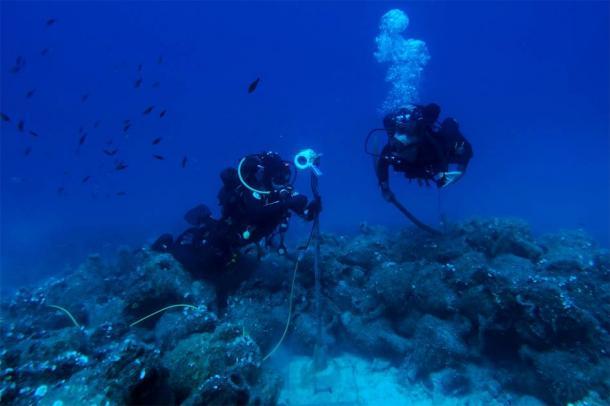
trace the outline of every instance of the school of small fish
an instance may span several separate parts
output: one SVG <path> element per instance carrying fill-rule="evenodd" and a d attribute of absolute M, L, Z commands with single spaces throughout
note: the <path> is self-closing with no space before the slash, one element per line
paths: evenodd
<path fill-rule="evenodd" d="M 6 112 L 0 112 L 0 122 L 3 127 L 13 125 L 19 133 L 28 134 L 34 139 L 39 138 L 41 133 L 30 128 L 26 128 L 26 123 L 23 118 L 19 118 L 14 121 Z M 9 72 L 16 75 L 24 71 L 26 67 L 26 58 L 20 55 L 15 58 L 14 64 L 10 67 Z M 80 150 L 88 145 L 88 134 L 85 130 L 85 125 L 80 125 L 78 133 L 78 141 L 76 151 L 77 155 Z M 133 88 L 138 89 L 145 85 L 143 71 L 145 65 L 141 63 L 137 65 L 135 78 L 133 82 Z M 141 115 L 145 117 L 150 116 L 153 111 L 158 112 L 159 119 L 164 118 L 168 110 L 164 108 L 159 110 L 152 104 L 143 109 Z M 127 137 L 129 131 L 133 124 L 132 119 L 125 119 L 118 128 L 122 128 L 123 137 Z M 115 171 L 125 171 L 129 166 L 124 160 L 115 158 L 113 165 Z M 114 157 L 121 152 L 117 147 L 102 148 L 103 156 Z M 44 24 L 46 29 L 57 29 L 60 20 L 53 18 L 48 18 Z M 37 88 L 30 88 L 22 92 L 27 100 L 36 99 L 35 95 L 39 93 Z M 254 81 L 250 82 L 247 88 L 247 93 L 252 94 L 260 84 L 260 78 L 256 77 Z M 80 93 L 80 101 L 84 104 L 88 102 L 92 95 L 89 91 Z M 95 177 L 90 174 L 83 174 L 81 180 L 81 184 L 89 183 Z M 44 47 L 40 52 L 40 56 L 45 57 L 54 51 L 52 47 Z M 189 160 L 187 155 L 183 155 L 180 161 L 180 168 L 187 168 Z M 66 195 L 66 185 L 62 184 L 55 189 L 58 195 Z M 23 151 L 23 156 L 28 157 L 32 154 L 33 146 L 28 144 Z M 166 161 L 165 155 L 154 153 L 151 157 L 157 161 Z M 163 138 L 157 136 L 150 143 L 157 149 Z M 100 127 L 102 120 L 96 120 L 91 127 L 96 130 Z M 163 55 L 159 55 L 156 62 L 159 66 L 165 62 Z M 160 87 L 160 81 L 153 81 L 150 86 L 155 89 Z M 112 194 L 116 196 L 126 196 L 126 192 L 121 190 Z M 111 146 L 115 143 L 111 138 L 106 141 L 106 145 Z M 69 173 L 64 170 L 64 177 Z M 111 192 L 105 195 L 110 196 Z"/>

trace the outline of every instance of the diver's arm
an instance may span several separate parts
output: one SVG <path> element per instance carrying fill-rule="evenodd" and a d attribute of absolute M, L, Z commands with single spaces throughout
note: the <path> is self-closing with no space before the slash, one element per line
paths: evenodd
<path fill-rule="evenodd" d="M 305 196 L 296 194 L 271 203 L 265 204 L 260 200 L 258 200 L 253 197 L 248 197 L 245 203 L 246 207 L 246 214 L 254 221 L 263 220 L 268 217 L 272 217 L 282 213 L 288 210 L 292 210 L 298 214 L 304 212 L 307 204 L 307 199 Z"/>

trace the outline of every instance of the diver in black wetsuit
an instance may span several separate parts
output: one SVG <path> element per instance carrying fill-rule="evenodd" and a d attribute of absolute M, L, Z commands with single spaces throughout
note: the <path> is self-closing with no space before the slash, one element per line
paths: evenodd
<path fill-rule="evenodd" d="M 243 247 L 253 244 L 259 247 L 263 240 L 267 246 L 273 246 L 273 237 L 279 236 L 278 252 L 285 252 L 283 236 L 287 229 L 291 213 L 295 213 L 309 222 L 321 211 L 321 203 L 319 197 L 310 201 L 303 195 L 298 194 L 292 186 L 293 176 L 291 164 L 272 151 L 248 156 L 241 159 L 237 169 L 229 167 L 220 173 L 223 186 L 217 196 L 222 210 L 221 218 L 217 220 L 212 218 L 210 210 L 202 204 L 186 212 L 185 219 L 193 226 L 183 233 L 174 241 L 171 235 L 163 234 L 152 246 L 153 250 L 172 253 L 185 267 L 196 274 L 215 269 L 222 268 L 236 261 Z"/>
<path fill-rule="evenodd" d="M 377 161 L 376 170 L 379 183 L 384 198 L 389 201 L 394 201 L 395 197 L 389 186 L 389 166 L 393 167 L 395 171 L 403 173 L 410 180 L 415 179 L 421 184 L 429 185 L 430 181 L 434 182 L 439 188 L 443 188 L 456 181 L 463 176 L 473 154 L 471 145 L 461 133 L 457 121 L 452 118 L 447 118 L 438 127 L 437 122 L 440 112 L 440 107 L 436 104 L 432 103 L 424 106 L 411 106 L 400 109 L 387 115 L 384 119 L 384 126 L 389 139 Z"/>

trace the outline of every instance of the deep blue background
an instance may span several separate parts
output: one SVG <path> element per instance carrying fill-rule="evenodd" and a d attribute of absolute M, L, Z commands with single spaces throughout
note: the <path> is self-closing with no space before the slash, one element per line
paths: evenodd
<path fill-rule="evenodd" d="M 47 2 L 1 3 L 1 111 L 12 117 L 13 123 L 2 123 L 1 162 L 2 277 L 4 285 L 29 281 L 78 263 L 90 252 L 113 252 L 118 244 L 142 245 L 164 231 L 180 231 L 183 211 L 202 201 L 217 210 L 218 171 L 248 153 L 272 148 L 288 156 L 309 145 L 323 152 L 324 229 L 341 232 L 355 229 L 361 221 L 403 226 L 407 222 L 379 196 L 369 157 L 363 153 L 363 139 L 368 130 L 381 124 L 379 109 L 388 87 L 384 80 L 386 67 L 377 63 L 373 55 L 380 16 L 396 6 L 408 13 L 411 24 L 405 36 L 425 40 L 432 57 L 422 76 L 421 101 L 438 101 L 444 114 L 458 118 L 476 153 L 466 177 L 441 195 L 442 210 L 454 221 L 473 216 L 514 216 L 526 219 L 537 233 L 582 227 L 604 245 L 609 245 L 609 159 L 608 2 L 560 2 L 241 3 Z M 437 191 L 410 186 L 397 176 L 392 183 L 403 201 L 427 223 L 438 223 Z M 120 148 L 119 156 L 130 166 L 125 172 L 113 171 L 113 160 L 100 152 L 110 137 Z M 37 139 L 17 132 L 15 122 L 24 118 L 27 128 L 41 133 Z M 28 60 L 25 69 L 16 75 L 9 72 L 18 55 Z M 80 125 L 89 133 L 85 145 L 77 152 Z M 248 83 L 260 75 L 261 81 L 256 93 L 246 94 Z M 124 118 L 134 122 L 126 138 L 121 129 Z M 142 88 L 133 88 L 141 63 Z M 149 104 L 157 107 L 149 117 L 141 114 Z M 186 170 L 179 166 L 185 153 L 190 161 Z M 169 111 L 163 120 L 156 114 L 162 107 Z M 153 160 L 152 153 L 164 154 L 166 161 Z M 159 146 L 150 145 L 155 137 L 164 137 Z M 55 190 L 64 184 L 66 193 L 59 197 Z M 295 219 L 297 235 L 306 228 Z M 25 99 L 26 91 L 36 88 L 33 98 Z M 53 27 L 44 24 L 51 17 L 58 19 Z M 84 93 L 91 94 L 87 103 L 79 100 Z M 33 147 L 29 157 L 22 155 L 27 146 Z M 48 56 L 39 54 L 47 46 Z"/>

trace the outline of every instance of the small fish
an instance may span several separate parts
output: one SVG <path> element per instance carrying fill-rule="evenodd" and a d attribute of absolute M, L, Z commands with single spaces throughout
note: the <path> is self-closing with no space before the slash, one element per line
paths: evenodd
<path fill-rule="evenodd" d="M 1 113 L 0 111 L 0 117 L 3 122 L 10 122 L 11 120 L 11 118 L 7 115 L 5 113 Z"/>
<path fill-rule="evenodd" d="M 143 65 L 141 64 L 139 64 L 138 67 L 138 72 L 142 72 Z"/>
<path fill-rule="evenodd" d="M 257 77 L 256 80 L 255 80 L 251 83 L 250 84 L 248 88 L 248 92 L 249 94 L 254 92 L 256 89 L 260 81 L 260 78 Z"/>
<path fill-rule="evenodd" d="M 184 156 L 181 162 L 181 167 L 184 168 L 187 166 L 188 160 L 187 156 Z"/>
<path fill-rule="evenodd" d="M 163 157 L 165 156 L 159 155 L 154 154 L 153 157 L 158 160 L 162 160 L 166 159 Z"/>
<path fill-rule="evenodd" d="M 159 117 L 162 118 L 166 115 L 166 110 L 162 110 L 159 114 Z"/>
<path fill-rule="evenodd" d="M 57 188 L 57 193 L 58 195 L 62 195 L 65 191 L 65 187 L 61 186 Z"/>
<path fill-rule="evenodd" d="M 118 192 L 116 192 L 115 195 L 118 196 L 125 196 L 126 194 L 126 192 L 120 191 Z"/>
<path fill-rule="evenodd" d="M 139 78 L 134 81 L 134 86 L 135 88 L 139 88 L 141 86 L 142 82 L 142 78 Z"/>
<path fill-rule="evenodd" d="M 21 71 L 25 66 L 25 60 L 23 57 L 19 56 L 16 59 L 15 65 L 10 69 L 11 73 L 15 74 Z"/>
<path fill-rule="evenodd" d="M 34 137 L 38 137 L 39 135 L 39 134 L 31 130 L 30 129 L 29 134 L 32 135 Z"/>
<path fill-rule="evenodd" d="M 157 62 L 158 64 L 162 64 L 164 60 L 162 55 L 161 54 L 158 58 Z"/>
<path fill-rule="evenodd" d="M 123 124 L 125 125 L 130 124 L 131 120 L 129 119 L 125 119 L 124 121 L 123 119 Z"/>
<path fill-rule="evenodd" d="M 161 142 L 162 138 L 163 137 L 157 137 L 159 138 L 155 138 L 152 142 L 152 145 L 157 145 Z"/>
<path fill-rule="evenodd" d="M 48 54 L 49 50 L 49 48 L 45 48 L 43 49 L 42 49 L 40 53 L 42 57 L 43 56 L 46 56 Z"/>
<path fill-rule="evenodd" d="M 84 126 L 80 126 L 79 129 L 79 134 L 82 134 L 84 131 Z"/>
<path fill-rule="evenodd" d="M 24 151 L 24 155 L 27 156 L 29 156 L 32 150 L 32 147 L 27 147 Z"/>
<path fill-rule="evenodd" d="M 100 124 L 100 120 L 98 120 L 93 124 L 93 128 L 98 128 Z"/>
<path fill-rule="evenodd" d="M 123 161 L 118 161 L 115 165 L 115 170 L 120 171 L 125 169 L 129 166 Z"/>
<path fill-rule="evenodd" d="M 17 125 L 18 130 L 21 132 L 25 131 L 24 130 L 24 120 L 20 120 Z"/>
<path fill-rule="evenodd" d="M 82 183 L 85 183 L 90 180 L 91 176 L 89 175 L 86 176 L 82 179 Z"/>
<path fill-rule="evenodd" d="M 108 145 L 112 145 L 113 143 L 113 139 L 108 139 L 105 144 Z"/>
<path fill-rule="evenodd" d="M 157 81 L 152 84 L 152 88 L 158 88 L 160 87 L 160 83 L 161 82 Z"/>
<path fill-rule="evenodd" d="M 83 103 L 87 101 L 89 97 L 89 94 L 87 93 L 82 95 L 81 96 L 81 102 L 83 102 Z"/>
<path fill-rule="evenodd" d="M 53 26 L 56 22 L 57 20 L 55 18 L 51 18 L 47 20 L 46 24 L 48 27 Z"/>
<path fill-rule="evenodd" d="M 87 133 L 83 133 L 79 139 L 79 146 L 82 146 L 84 143 L 86 139 L 87 135 Z"/>
<path fill-rule="evenodd" d="M 144 115 L 148 115 L 154 108 L 154 106 L 150 106 L 148 107 L 144 110 L 142 114 Z"/>
<path fill-rule="evenodd" d="M 131 126 L 131 124 L 125 124 L 123 127 L 123 132 L 127 132 Z"/>
<path fill-rule="evenodd" d="M 104 149 L 103 151 L 106 155 L 110 156 L 114 156 L 118 152 L 118 148 L 114 148 L 116 149 Z"/>
<path fill-rule="evenodd" d="M 26 98 L 31 98 L 34 94 L 36 90 L 37 89 L 33 89 L 29 90 L 26 94 Z"/>

